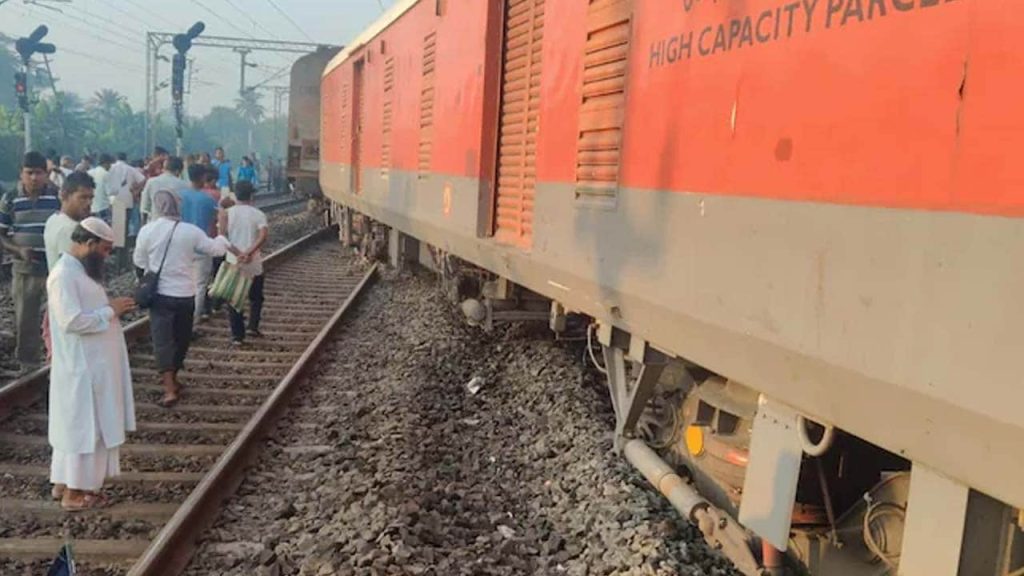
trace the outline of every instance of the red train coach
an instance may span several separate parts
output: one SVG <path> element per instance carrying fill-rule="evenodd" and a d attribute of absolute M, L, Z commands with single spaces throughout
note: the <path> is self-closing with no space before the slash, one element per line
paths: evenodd
<path fill-rule="evenodd" d="M 553 325 L 565 309 L 594 319 L 617 415 L 617 444 L 624 454 L 748 574 L 780 570 L 779 549 L 813 574 L 989 575 L 1019 573 L 1024 495 L 1024 386 L 1018 384 L 1024 278 L 1017 260 L 1023 251 L 1024 165 L 1013 156 L 1024 147 L 1024 83 L 1015 72 L 1024 5 L 1001 0 L 403 0 L 328 65 L 322 84 L 321 186 L 332 202 L 389 226 L 402 247 L 416 240 L 495 275 L 484 293 L 498 303 L 517 291 L 551 299 Z M 637 428 L 652 418 L 647 406 L 671 404 L 666 449 L 656 455 Z"/>

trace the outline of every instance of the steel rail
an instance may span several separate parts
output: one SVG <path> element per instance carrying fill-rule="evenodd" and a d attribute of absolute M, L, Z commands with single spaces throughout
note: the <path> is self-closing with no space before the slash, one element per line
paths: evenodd
<path fill-rule="evenodd" d="M 308 201 L 307 199 L 286 199 L 278 202 L 255 206 L 265 213 L 270 213 L 294 207 L 300 206 Z"/>
<path fill-rule="evenodd" d="M 291 369 L 245 426 L 243 430 L 220 456 L 214 465 L 162 529 L 142 556 L 129 572 L 129 576 L 165 576 L 179 574 L 187 565 L 195 548 L 196 540 L 203 530 L 215 521 L 223 504 L 231 497 L 244 478 L 248 467 L 253 461 L 264 438 L 270 433 L 285 410 L 290 399 L 309 366 L 363 290 L 375 276 L 377 265 L 373 265 L 309 345 Z"/>
<path fill-rule="evenodd" d="M 47 365 L 8 383 L 0 389 L 0 421 L 4 420 L 15 408 L 25 406 L 39 401 L 45 392 L 49 381 L 49 366 Z M 264 266 L 271 269 L 285 261 L 297 253 L 300 248 L 329 234 L 333 233 L 333 228 L 325 228 L 301 238 L 275 251 L 264 260 Z M 147 316 L 129 323 L 124 329 L 125 338 L 130 344 L 148 336 L 149 320 Z"/>

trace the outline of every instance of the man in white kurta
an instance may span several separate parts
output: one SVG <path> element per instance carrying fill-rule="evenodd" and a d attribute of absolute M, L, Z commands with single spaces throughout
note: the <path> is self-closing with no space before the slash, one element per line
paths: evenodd
<path fill-rule="evenodd" d="M 92 217 L 83 220 L 73 233 L 71 249 L 60 257 L 47 279 L 48 307 L 53 349 L 50 377 L 49 440 L 53 450 L 51 480 L 65 510 L 80 510 L 103 505 L 99 493 L 106 477 L 119 475 L 119 448 L 125 441 L 127 432 L 135 429 L 135 414 L 128 353 L 119 317 L 135 307 L 130 298 L 109 298 L 101 283 L 103 264 L 113 247 L 114 234 L 112 229 L 100 219 Z"/>

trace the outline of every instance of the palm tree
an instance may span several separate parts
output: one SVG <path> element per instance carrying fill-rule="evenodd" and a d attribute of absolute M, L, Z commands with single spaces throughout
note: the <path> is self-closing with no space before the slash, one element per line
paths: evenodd
<path fill-rule="evenodd" d="M 90 104 L 104 123 L 106 123 L 108 130 L 112 131 L 115 120 L 121 116 L 127 107 L 127 101 L 124 95 L 112 89 L 103 89 L 95 93 Z"/>
<path fill-rule="evenodd" d="M 74 93 L 58 92 L 54 95 L 42 98 L 37 106 L 33 109 L 34 123 L 33 132 L 39 131 L 40 137 L 37 144 L 37 148 L 52 148 L 62 153 L 71 153 L 79 151 L 87 131 L 87 119 L 81 99 Z"/>
<path fill-rule="evenodd" d="M 240 97 L 236 99 L 236 111 L 248 125 L 248 150 L 252 151 L 253 143 L 253 128 L 262 120 L 266 113 L 266 108 L 260 103 L 261 95 L 251 88 L 240 94 Z"/>

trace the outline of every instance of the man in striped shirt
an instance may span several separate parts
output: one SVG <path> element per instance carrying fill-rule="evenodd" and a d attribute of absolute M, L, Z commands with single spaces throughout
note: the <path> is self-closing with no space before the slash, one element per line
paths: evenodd
<path fill-rule="evenodd" d="M 46 299 L 47 266 L 44 239 L 45 223 L 50 216 L 60 211 L 60 202 L 57 189 L 49 182 L 46 157 L 37 152 L 28 152 L 24 157 L 18 187 L 0 197 L 0 246 L 15 257 L 12 268 L 12 296 L 14 301 L 17 338 L 16 356 L 24 372 L 39 366 L 42 347 L 41 322 Z"/>

